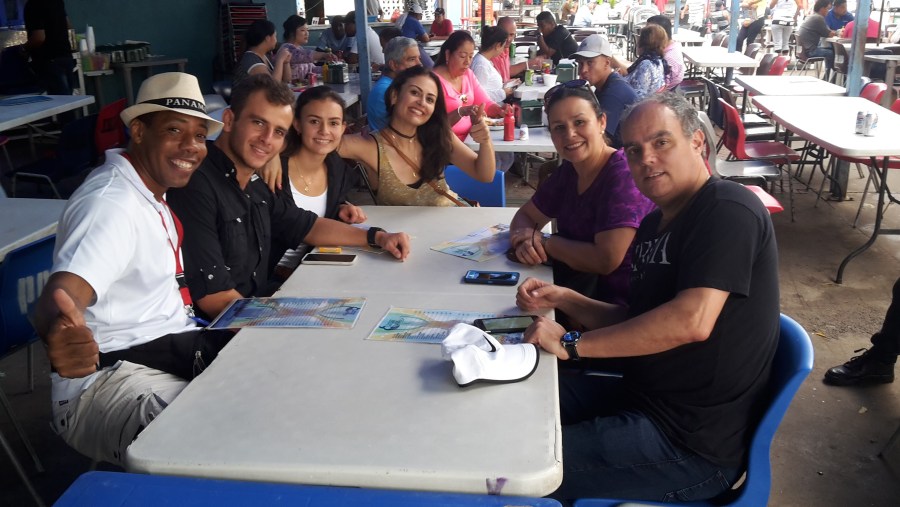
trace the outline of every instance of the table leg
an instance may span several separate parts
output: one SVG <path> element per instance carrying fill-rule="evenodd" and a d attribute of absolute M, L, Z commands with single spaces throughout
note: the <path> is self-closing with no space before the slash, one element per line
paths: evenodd
<path fill-rule="evenodd" d="M 97 101 L 98 109 L 102 109 L 105 103 L 102 86 L 101 75 L 93 75 L 95 86 L 95 92 Z"/>
<path fill-rule="evenodd" d="M 126 66 L 122 66 L 123 73 L 124 83 L 126 91 L 126 95 L 127 103 L 129 106 L 134 104 L 135 96 L 133 90 L 133 85 L 131 72 L 131 68 Z"/>
<path fill-rule="evenodd" d="M 748 92 L 747 88 L 744 88 L 743 93 L 742 106 L 741 110 L 741 114 L 742 120 L 745 115 L 746 113 L 746 107 L 748 99 Z M 776 132 L 776 138 L 777 136 L 777 130 Z"/>
<path fill-rule="evenodd" d="M 882 98 L 881 105 L 889 110 L 894 99 L 894 83 L 896 75 L 897 60 L 890 60 L 886 62 L 886 71 L 885 82 L 887 85 L 887 89 Z"/>
<path fill-rule="evenodd" d="M 177 64 L 178 70 L 179 72 L 184 73 L 185 71 L 185 64 L 183 63 L 179 63 Z"/>
<path fill-rule="evenodd" d="M 880 233 L 892 234 L 899 234 L 900 230 L 889 230 L 881 231 L 881 224 L 883 217 L 883 209 L 885 197 L 887 190 L 888 157 L 883 157 L 883 170 L 879 171 L 876 158 L 872 157 L 871 162 L 875 170 L 879 175 L 878 202 L 876 210 L 876 216 L 871 237 L 861 246 L 849 254 L 841 263 L 837 272 L 835 280 L 836 284 L 842 284 L 843 272 L 850 261 L 860 254 L 866 251 L 875 241 Z"/>

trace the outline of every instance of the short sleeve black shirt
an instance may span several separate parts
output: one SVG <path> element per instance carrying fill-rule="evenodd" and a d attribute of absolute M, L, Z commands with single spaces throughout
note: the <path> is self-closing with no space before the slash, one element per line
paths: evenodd
<path fill-rule="evenodd" d="M 730 293 L 711 334 L 706 341 L 684 345 L 662 353 L 628 359 L 625 380 L 638 408 L 644 412 L 676 443 L 720 465 L 739 468 L 743 462 L 753 427 L 762 411 L 763 398 L 779 333 L 779 294 L 777 252 L 774 232 L 769 215 L 757 197 L 740 185 L 729 181 L 709 180 L 685 210 L 663 229 L 659 230 L 661 211 L 651 212 L 643 221 L 635 237 L 629 311 L 631 316 L 643 314 L 675 298 L 678 292 L 692 288 L 715 288 Z"/>
<path fill-rule="evenodd" d="M 67 56 L 71 57 L 72 49 L 69 41 L 68 22 L 64 0 L 29 0 L 25 6 L 24 14 L 26 30 L 29 34 L 36 30 L 43 30 L 45 34 L 45 40 L 43 44 L 32 52 L 32 56 L 35 60 L 44 61 Z"/>
<path fill-rule="evenodd" d="M 561 58 L 568 58 L 574 53 L 578 51 L 578 44 L 567 29 L 561 25 L 557 25 L 555 29 L 545 38 L 545 44 L 555 51 L 552 57 L 554 65 L 558 64 Z"/>
<path fill-rule="evenodd" d="M 207 142 L 208 155 L 185 188 L 168 190 L 166 199 L 184 226 L 183 254 L 186 280 L 194 301 L 213 293 L 236 289 L 243 297 L 268 296 L 269 258 L 273 234 L 296 248 L 303 240 L 317 219 L 317 214 L 299 208 L 282 194 L 273 194 L 259 177 L 254 175 L 243 190 L 239 186 L 233 161 L 212 142 Z"/>

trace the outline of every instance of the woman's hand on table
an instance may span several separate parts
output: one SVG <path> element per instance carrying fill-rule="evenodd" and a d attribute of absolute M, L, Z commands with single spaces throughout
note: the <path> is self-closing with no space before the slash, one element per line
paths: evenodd
<path fill-rule="evenodd" d="M 516 247 L 516 256 L 521 263 L 528 265 L 537 265 L 547 262 L 549 256 L 544 247 L 545 246 L 543 232 L 532 230 L 532 234 L 525 241 L 520 241 Z"/>
<path fill-rule="evenodd" d="M 548 282 L 533 277 L 529 277 L 518 286 L 516 297 L 516 303 L 519 308 L 526 311 L 539 311 L 557 308 L 563 299 L 566 289 Z"/>
<path fill-rule="evenodd" d="M 521 227 L 510 230 L 510 244 L 512 248 L 517 248 L 521 242 L 530 241 L 530 240 L 536 229 L 533 227 Z"/>
<path fill-rule="evenodd" d="M 343 222 L 351 224 L 362 223 L 366 221 L 367 217 L 362 208 L 347 202 L 349 203 L 344 203 L 339 206 L 338 217 Z"/>
<path fill-rule="evenodd" d="M 383 231 L 379 231 L 376 235 L 375 239 L 376 243 L 384 250 L 388 252 L 397 259 L 403 261 L 409 255 L 411 248 L 409 236 L 405 233 L 401 232 L 397 233 L 390 233 Z"/>
<path fill-rule="evenodd" d="M 276 156 L 266 164 L 263 168 L 258 171 L 259 175 L 273 193 L 282 188 L 282 164 L 279 156 Z"/>

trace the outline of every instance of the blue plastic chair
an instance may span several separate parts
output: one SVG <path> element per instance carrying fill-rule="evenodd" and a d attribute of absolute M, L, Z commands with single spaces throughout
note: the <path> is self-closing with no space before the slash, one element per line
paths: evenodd
<path fill-rule="evenodd" d="M 29 391 L 33 390 L 33 354 L 31 346 L 38 339 L 28 318 L 49 275 L 52 263 L 55 235 L 53 235 L 10 251 L 0 265 L 0 334 L 0 359 L 24 347 L 28 349 L 28 365 Z M 30 454 L 38 472 L 44 472 L 43 467 L 31 444 L 14 414 L 5 393 L 0 388 L 0 403 L 6 410 L 27 450 Z M 14 467 L 38 505 L 43 505 L 40 499 L 4 435 L 0 432 L 0 445 L 4 448 Z"/>
<path fill-rule="evenodd" d="M 296 485 L 205 479 L 107 472 L 90 472 L 80 476 L 56 502 L 54 507 L 102 507 L 106 506 L 125 507 L 154 507 L 160 505 L 204 505 L 220 507 L 257 505 L 278 506 L 332 507 L 497 507 L 510 506 L 533 507 L 561 507 L 560 503 L 553 499 L 393 490 L 381 490 L 361 488 Z"/>
<path fill-rule="evenodd" d="M 489 183 L 485 183 L 477 181 L 472 178 L 456 166 L 448 165 L 444 172 L 446 180 L 450 188 L 462 197 L 478 201 L 481 206 L 488 207 L 506 207 L 505 175 L 502 171 L 496 170 L 494 180 Z"/>
<path fill-rule="evenodd" d="M 736 507 L 754 507 L 767 505 L 770 493 L 771 483 L 770 449 L 775 433 L 795 394 L 812 369 L 814 353 L 811 341 L 806 331 L 794 319 L 782 314 L 780 320 L 780 338 L 773 361 L 770 388 L 771 397 L 769 407 L 757 427 L 751 443 L 745 480 L 739 488 L 733 491 L 736 497 L 728 504 L 705 502 L 681 503 L 677 505 L 692 506 L 702 506 L 725 505 Z M 644 501 L 605 499 L 582 499 L 575 502 L 575 507 L 610 507 L 624 504 L 654 506 L 673 505 Z"/>

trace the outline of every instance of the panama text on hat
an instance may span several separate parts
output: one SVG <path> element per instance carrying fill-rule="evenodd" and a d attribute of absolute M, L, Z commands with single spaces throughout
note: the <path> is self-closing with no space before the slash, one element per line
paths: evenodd
<path fill-rule="evenodd" d="M 143 82 L 138 93 L 136 103 L 121 112 L 120 116 L 125 125 L 130 125 L 132 120 L 145 114 L 162 111 L 172 111 L 206 120 L 209 135 L 214 135 L 220 132 L 223 124 L 207 115 L 205 103 L 196 77 L 189 74 L 177 72 L 171 72 L 154 75 Z"/>
<path fill-rule="evenodd" d="M 572 57 L 576 57 L 593 58 L 599 56 L 605 56 L 609 57 L 613 54 L 609 43 L 605 36 L 594 34 L 585 38 L 581 43 L 579 47 L 579 51 L 573 54 Z"/>

